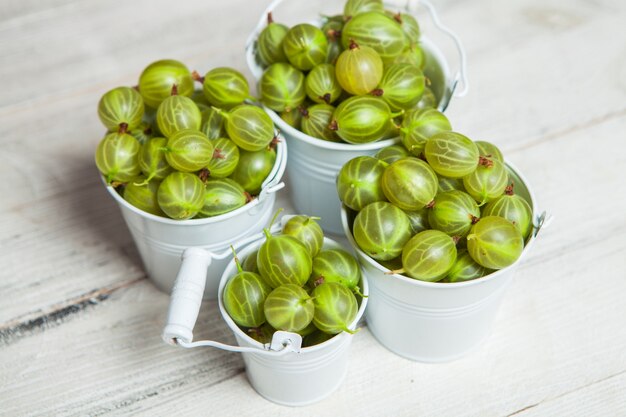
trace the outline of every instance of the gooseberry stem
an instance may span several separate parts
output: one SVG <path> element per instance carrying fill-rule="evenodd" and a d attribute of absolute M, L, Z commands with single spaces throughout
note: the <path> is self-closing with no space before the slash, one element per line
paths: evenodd
<path fill-rule="evenodd" d="M 178 95 L 178 89 L 177 84 L 172 84 L 171 95 L 171 96 L 175 96 Z"/>
<path fill-rule="evenodd" d="M 393 113 L 392 112 L 390 118 L 393 119 L 404 114 L 405 112 L 404 110 L 400 110 L 400 111 Z"/>
<path fill-rule="evenodd" d="M 352 335 L 353 335 L 360 331 L 360 328 L 354 329 L 356 330 L 351 330 L 345 326 L 342 330 Z"/>
<path fill-rule="evenodd" d="M 239 259 L 233 246 L 234 245 L 230 245 L 231 250 L 233 254 L 234 259 L 239 273 L 243 272 L 243 268 L 242 267 Z"/>
<path fill-rule="evenodd" d="M 479 165 L 485 166 L 485 167 L 489 168 L 493 166 L 493 161 L 490 159 L 484 156 L 479 156 Z"/>
<path fill-rule="evenodd" d="M 278 217 L 284 210 L 283 208 L 279 208 L 274 215 L 272 219 L 267 228 L 264 229 L 264 233 L 267 239 L 271 238 L 271 231 L 270 233 L 271 228 Z"/>
<path fill-rule="evenodd" d="M 514 183 L 512 183 L 506 187 L 504 193 L 506 195 L 510 196 L 514 195 Z"/>
<path fill-rule="evenodd" d="M 123 122 L 119 124 L 119 126 L 118 133 L 123 134 L 127 133 L 128 129 L 128 124 L 124 122 Z"/>
<path fill-rule="evenodd" d="M 359 46 L 354 39 L 350 39 L 349 44 L 349 48 L 350 50 L 359 49 Z"/>
<path fill-rule="evenodd" d="M 210 176 L 210 170 L 207 168 L 202 168 L 198 173 L 198 177 L 203 183 L 207 183 L 206 182 Z"/>
<path fill-rule="evenodd" d="M 338 125 L 336 120 L 332 120 L 328 127 L 330 131 L 337 131 L 338 129 Z"/>
<path fill-rule="evenodd" d="M 272 12 L 268 12 L 267 17 L 267 23 L 268 25 L 274 22 L 272 14 Z"/>
<path fill-rule="evenodd" d="M 382 96 L 384 92 L 383 89 L 377 88 L 370 92 L 371 95 L 378 97 Z"/>
<path fill-rule="evenodd" d="M 362 298 L 368 298 L 368 296 L 364 295 L 360 290 L 359 286 L 355 286 L 353 289 L 353 291 L 354 293 Z"/>
<path fill-rule="evenodd" d="M 221 116 L 225 118 L 227 118 L 231 116 L 226 112 L 219 108 L 214 106 L 211 106 L 211 108 L 215 111 Z"/>
<path fill-rule="evenodd" d="M 150 174 L 145 180 L 140 183 L 134 183 L 134 185 L 139 186 L 144 186 L 148 184 L 154 177 L 157 174 L 154 172 Z"/>
<path fill-rule="evenodd" d="M 198 81 L 196 82 L 204 83 L 204 77 L 201 76 L 198 72 L 194 70 L 191 75 L 193 80 Z"/>

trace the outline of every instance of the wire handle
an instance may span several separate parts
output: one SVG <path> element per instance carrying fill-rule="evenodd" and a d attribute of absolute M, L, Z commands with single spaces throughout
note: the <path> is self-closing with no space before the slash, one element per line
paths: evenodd
<path fill-rule="evenodd" d="M 260 349 L 252 347 L 232 346 L 220 342 L 212 341 L 185 342 L 179 339 L 175 339 L 176 344 L 185 348 L 208 347 L 214 347 L 226 351 L 242 353 L 251 353 L 269 356 L 282 356 L 291 352 L 300 352 L 302 343 L 302 339 L 301 335 L 295 333 L 280 331 L 275 331 L 271 343 L 267 349 Z"/>

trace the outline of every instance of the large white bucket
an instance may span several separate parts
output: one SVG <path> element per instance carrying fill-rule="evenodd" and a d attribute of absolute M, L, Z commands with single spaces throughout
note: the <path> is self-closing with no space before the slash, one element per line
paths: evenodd
<path fill-rule="evenodd" d="M 280 182 L 284 173 L 287 160 L 287 147 L 282 137 L 276 148 L 276 161 L 272 170 L 264 182 L 259 197 L 239 209 L 222 215 L 202 219 L 176 220 L 149 214 L 128 203 L 110 186 L 106 187 L 118 204 L 128 228 L 138 249 L 146 272 L 149 278 L 161 291 L 170 292 L 181 263 L 181 255 L 187 247 L 200 247 L 213 252 L 223 252 L 228 250 L 230 244 L 241 240 L 260 231 L 267 225 L 272 214 L 276 197 L 274 193 L 285 186 Z M 207 272 L 207 283 L 204 294 L 205 298 L 213 299 L 217 298 L 218 279 L 230 258 L 216 260 Z"/>
<path fill-rule="evenodd" d="M 249 382 L 258 393 L 269 400 L 282 405 L 301 406 L 316 402 L 330 395 L 339 387 L 346 375 L 349 356 L 349 350 L 353 335 L 343 332 L 320 344 L 310 347 L 301 348 L 301 337 L 294 333 L 276 331 L 271 344 L 264 345 L 250 337 L 238 327 L 225 310 L 222 298 L 225 284 L 238 272 L 234 260 L 229 263 L 221 278 L 219 288 L 219 308 L 224 319 L 236 337 L 238 347 L 225 345 L 214 341 L 192 342 L 192 330 L 195 323 L 200 305 L 201 284 L 204 277 L 203 270 L 210 261 L 210 254 L 193 248 L 187 252 L 173 292 L 166 326 L 163 332 L 163 339 L 168 343 L 173 343 L 185 347 L 211 346 L 231 351 L 242 352 Z M 260 247 L 265 239 L 259 235 L 256 241 L 237 253 L 241 260 Z M 356 328 L 365 311 L 368 298 L 363 298 L 355 319 L 348 327 L 352 330 Z M 343 248 L 339 244 L 325 237 L 324 248 Z M 368 295 L 368 279 L 363 275 L 361 285 L 363 295 Z M 287 220 L 289 216 L 283 216 L 283 222 Z"/>
<path fill-rule="evenodd" d="M 459 358 L 479 346 L 480 342 L 487 338 L 506 289 L 512 279 L 517 265 L 526 255 L 534 243 L 535 238 L 545 219 L 545 213 L 538 217 L 535 198 L 521 173 L 507 163 L 511 180 L 515 183 L 515 192 L 529 202 L 532 207 L 535 227 L 527 241 L 521 256 L 513 265 L 478 279 L 456 283 L 425 282 L 398 275 L 387 275 L 388 270 L 362 251 L 355 242 L 352 233 L 352 214 L 346 208 L 342 208 L 342 222 L 346 236 L 353 247 L 370 283 L 370 294 L 366 316 L 369 329 L 379 342 L 392 352 L 409 359 L 424 362 L 446 362 Z"/>
<path fill-rule="evenodd" d="M 342 229 L 340 216 L 341 204 L 336 192 L 336 177 L 342 166 L 352 158 L 363 155 L 374 155 L 378 150 L 398 142 L 398 138 L 363 144 L 334 143 L 309 136 L 285 123 L 275 111 L 265 108 L 275 124 L 289 141 L 290 151 L 290 158 L 287 170 L 287 179 L 290 195 L 297 212 L 320 217 L 319 223 L 325 232 L 341 235 Z M 444 112 L 453 96 L 460 97 L 466 94 L 467 90 L 465 52 L 457 36 L 441 24 L 433 6 L 425 1 L 419 1 L 418 6 L 427 9 L 440 32 L 452 40 L 459 55 L 459 69 L 452 74 L 447 60 L 442 51 L 426 37 L 422 36 L 422 45 L 427 57 L 427 64 L 424 72 L 439 89 L 433 91 L 439 99 L 439 109 Z M 311 1 L 289 1 L 277 0 L 269 6 L 248 40 L 246 51 L 247 63 L 254 77 L 259 80 L 263 73 L 263 69 L 255 59 L 255 45 L 256 39 L 265 26 L 267 13 L 272 12 L 278 22 L 289 16 L 292 21 L 294 14 L 300 17 L 299 23 L 314 20 L 315 16 L 337 12 L 337 4 L 331 2 Z M 417 6 L 411 1 L 394 1 L 385 3 L 394 10 L 403 10 L 409 13 L 414 13 Z M 456 90 L 461 81 L 462 90 Z M 278 6 L 285 8 L 277 11 Z"/>

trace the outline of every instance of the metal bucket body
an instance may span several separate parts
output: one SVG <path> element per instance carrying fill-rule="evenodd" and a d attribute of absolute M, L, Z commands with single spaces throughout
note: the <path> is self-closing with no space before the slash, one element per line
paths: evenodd
<path fill-rule="evenodd" d="M 269 356 L 246 352 L 242 353 L 249 382 L 260 395 L 275 403 L 292 406 L 302 406 L 319 401 L 333 393 L 341 384 L 345 377 L 348 364 L 350 346 L 353 335 L 343 332 L 325 342 L 311 347 L 302 348 L 299 352 L 291 352 L 282 356 Z M 239 346 L 265 349 L 264 345 L 245 334 L 229 316 L 223 305 L 223 292 L 226 284 L 237 272 L 235 262 L 231 261 L 224 272 L 219 285 L 219 308 L 224 319 L 234 334 Z M 348 327 L 354 330 L 363 316 L 369 299 L 363 297 L 355 320 Z M 245 259 L 247 255 L 258 249 L 265 239 L 261 239 L 237 253 L 240 259 Z M 323 248 L 330 249 L 343 247 L 332 240 L 325 238 Z M 363 294 L 367 295 L 369 290 L 367 278 L 363 274 L 361 285 Z"/>
<path fill-rule="evenodd" d="M 517 265 L 529 251 L 535 240 L 534 233 L 528 238 L 521 256 L 513 265 L 478 279 L 459 283 L 433 283 L 416 280 L 400 275 L 388 275 L 386 269 L 362 251 L 354 240 L 351 229 L 352 222 L 346 209 L 342 209 L 342 221 L 344 230 L 370 282 L 370 294 L 366 316 L 368 327 L 379 342 L 392 352 L 409 359 L 424 362 L 446 362 L 459 358 L 476 348 L 490 333 L 492 324 L 506 289 L 513 277 Z M 536 216 L 537 210 L 535 199 L 519 171 L 508 164 L 510 177 L 515 185 L 515 192 L 529 202 Z"/>

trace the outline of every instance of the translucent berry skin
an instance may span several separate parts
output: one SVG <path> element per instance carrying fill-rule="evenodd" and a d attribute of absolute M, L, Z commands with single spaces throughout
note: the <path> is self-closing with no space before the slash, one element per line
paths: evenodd
<path fill-rule="evenodd" d="M 165 155 L 168 164 L 176 170 L 183 172 L 192 172 L 197 171 L 207 166 L 213 157 L 214 149 L 213 143 L 201 132 L 197 130 L 187 129 L 175 132 L 168 140 Z"/>
<path fill-rule="evenodd" d="M 251 252 L 245 259 L 242 264 L 242 269 L 245 271 L 258 273 L 257 259 L 258 251 L 259 250 L 254 250 L 256 251 Z"/>
<path fill-rule="evenodd" d="M 411 211 L 404 211 L 408 217 L 411 225 L 412 235 L 431 228 L 429 221 L 429 209 L 423 207 L 423 209 Z"/>
<path fill-rule="evenodd" d="M 238 71 L 234 69 L 226 67 L 219 67 L 211 70 L 204 75 L 203 89 L 204 94 L 210 104 L 217 107 L 225 109 L 230 109 L 243 103 L 250 95 L 249 85 L 245 77 Z"/>
<path fill-rule="evenodd" d="M 266 299 L 271 292 L 271 288 L 265 284 L 258 274 L 251 272 L 242 271 L 229 280 L 224 288 L 223 297 L 224 307 L 229 315 L 239 326 L 248 327 L 258 327 L 265 323 L 266 319 L 264 311 L 264 304 Z"/>
<path fill-rule="evenodd" d="M 501 217 L 495 216 L 482 217 L 479 222 L 474 225 L 467 237 L 467 248 L 470 255 L 477 263 L 487 268 L 497 270 L 504 268 L 512 264 L 518 259 L 522 252 L 524 247 L 524 243 L 522 235 L 518 229 L 509 221 Z"/>
<path fill-rule="evenodd" d="M 362 250 L 374 259 L 383 261 L 394 259 L 402 253 L 402 248 L 411 236 L 411 228 L 409 220 L 406 214 L 400 209 L 390 203 L 384 202 L 376 202 L 370 204 L 361 210 L 357 215 L 354 221 L 353 228 L 353 234 L 356 242 Z"/>
<path fill-rule="evenodd" d="M 300 70 L 306 71 L 326 61 L 328 42 L 326 37 L 320 29 L 310 24 L 303 23 L 293 26 L 287 33 L 282 42 L 283 50 L 289 62 L 296 68 Z"/>
<path fill-rule="evenodd" d="M 376 12 L 365 12 L 352 17 L 345 25 L 342 32 L 342 43 L 344 48 L 348 48 L 351 40 L 362 46 L 367 46 L 373 48 L 380 56 L 384 60 L 391 59 L 402 53 L 409 46 L 407 38 L 398 22 L 382 13 Z"/>
<path fill-rule="evenodd" d="M 126 133 L 119 133 L 115 132 L 109 134 L 102 139 L 97 148 L 95 154 L 95 161 L 97 166 L 100 171 L 106 178 L 107 184 L 115 181 L 125 183 L 140 174 L 139 156 L 141 145 L 134 137 Z"/>
<path fill-rule="evenodd" d="M 190 219 L 197 215 L 204 203 L 205 187 L 203 182 L 194 174 L 181 172 L 173 172 L 162 181 L 157 192 L 157 198 L 160 207 L 167 216 L 179 220 Z"/>
<path fill-rule="evenodd" d="M 213 156 L 206 168 L 209 170 L 210 177 L 215 178 L 225 178 L 231 175 L 234 171 L 239 163 L 240 153 L 239 149 L 232 140 L 225 138 L 218 138 L 211 142 L 214 146 L 214 151 Z"/>
<path fill-rule="evenodd" d="M 393 19 L 397 21 L 400 25 L 402 29 L 405 34 L 410 45 L 415 45 L 420 41 L 421 31 L 419 25 L 417 21 L 412 15 L 405 13 L 397 13 L 392 15 Z"/>
<path fill-rule="evenodd" d="M 269 146 L 274 137 L 274 125 L 271 119 L 261 108 L 251 105 L 244 104 L 234 108 L 228 113 L 224 115 L 227 133 L 229 138 L 240 148 L 247 151 L 259 151 Z"/>
<path fill-rule="evenodd" d="M 198 214 L 198 217 L 209 217 L 221 215 L 237 209 L 244 206 L 247 201 L 245 191 L 239 184 L 232 180 L 227 178 L 218 178 L 214 179 L 208 179 L 205 184 L 205 192 L 204 203 Z"/>
<path fill-rule="evenodd" d="M 292 236 L 304 244 L 312 257 L 316 256 L 322 248 L 324 237 L 323 231 L 315 219 L 311 217 L 303 215 L 298 215 L 289 219 L 283 226 L 282 234 Z"/>
<path fill-rule="evenodd" d="M 439 101 L 430 88 L 425 87 L 424 92 L 420 100 L 417 104 L 415 108 L 418 110 L 423 109 L 437 109 Z"/>
<path fill-rule="evenodd" d="M 167 144 L 167 139 L 162 137 L 153 137 L 144 143 L 139 154 L 139 164 L 141 171 L 149 180 L 162 180 L 174 170 L 167 162 L 164 149 Z"/>
<path fill-rule="evenodd" d="M 423 208 L 427 205 L 432 202 L 437 192 L 438 183 L 436 175 L 429 165 L 423 161 L 413 157 L 398 160 L 388 166 L 384 171 L 381 184 L 384 193 L 388 200 L 398 207 L 404 210 L 418 210 Z"/>
<path fill-rule="evenodd" d="M 212 140 L 226 137 L 225 122 L 224 118 L 220 112 L 220 111 L 210 107 L 202 111 L 202 119 L 201 126 L 200 130 L 206 135 L 208 139 Z"/>
<path fill-rule="evenodd" d="M 262 184 L 272 170 L 276 160 L 276 152 L 271 149 L 262 149 L 264 150 L 254 152 L 240 151 L 239 162 L 230 177 L 241 185 L 248 192 L 253 195 L 257 195 L 261 191 Z"/>
<path fill-rule="evenodd" d="M 270 22 L 261 32 L 257 40 L 256 51 L 256 55 L 263 68 L 277 62 L 286 62 L 287 60 L 282 47 L 282 43 L 289 29 L 288 27 L 280 23 Z"/>
<path fill-rule="evenodd" d="M 356 96 L 348 99 L 339 104 L 334 114 L 331 123 L 336 129 L 337 135 L 347 142 L 356 144 L 373 142 L 379 140 L 387 133 L 389 121 L 392 116 L 389 107 L 382 99 L 368 96 Z"/>
<path fill-rule="evenodd" d="M 408 64 L 422 71 L 423 71 L 426 65 L 426 56 L 422 48 L 418 45 L 414 45 L 408 47 L 400 54 L 391 59 L 385 60 L 383 62 L 386 67 L 396 64 Z M 434 97 L 431 90 L 424 86 L 424 93 L 430 93 L 430 95 Z M 434 103 L 435 104 L 429 107 L 435 108 L 437 104 L 435 99 Z"/>
<path fill-rule="evenodd" d="M 444 278 L 452 267 L 456 259 L 457 252 L 454 240 L 449 235 L 437 230 L 427 230 L 417 234 L 410 239 L 405 246 L 402 252 L 402 261 L 404 272 L 409 277 L 423 281 L 435 282 Z"/>
<path fill-rule="evenodd" d="M 483 141 L 475 141 L 475 143 L 478 148 L 480 156 L 482 156 L 490 159 L 494 159 L 504 163 L 504 159 L 502 153 L 499 148 L 495 145 L 489 142 Z"/>
<path fill-rule="evenodd" d="M 312 258 L 306 246 L 298 240 L 292 236 L 285 235 L 273 236 L 269 235 L 259 249 L 257 259 L 257 264 L 261 275 L 267 284 L 274 288 L 288 284 L 294 284 L 300 287 L 304 285 L 310 276 L 312 269 Z"/>
<path fill-rule="evenodd" d="M 330 104 L 336 101 L 343 92 L 342 88 L 337 79 L 335 73 L 335 65 L 323 63 L 314 67 L 305 78 L 305 90 L 307 95 L 313 102 L 318 103 Z"/>
<path fill-rule="evenodd" d="M 455 190 L 466 192 L 464 187 L 462 178 L 450 178 L 438 175 L 438 192 L 443 192 Z"/>
<path fill-rule="evenodd" d="M 264 308 L 265 316 L 269 324 L 273 327 L 278 330 L 293 332 L 297 332 L 306 328 L 313 321 L 315 307 L 310 295 L 304 289 L 297 285 L 291 284 L 286 284 L 276 288 L 270 293 L 265 301 Z"/>
<path fill-rule="evenodd" d="M 409 152 L 401 145 L 394 145 L 383 148 L 376 153 L 375 158 L 376 158 L 388 164 L 390 164 L 400 159 L 410 156 Z"/>
<path fill-rule="evenodd" d="M 452 130 L 450 123 L 444 114 L 435 109 L 424 109 L 422 110 L 412 110 L 405 113 L 400 130 L 400 136 L 403 144 L 409 152 L 416 156 L 420 156 L 424 150 L 427 140 L 432 136 L 438 133 Z"/>
<path fill-rule="evenodd" d="M 362 13 L 374 11 L 375 12 L 384 13 L 384 6 L 382 0 L 347 0 L 344 6 L 344 17 L 352 17 Z"/>
<path fill-rule="evenodd" d="M 304 106 L 300 106 L 300 107 L 287 110 L 281 112 L 280 115 L 281 119 L 294 128 L 301 131 L 301 124 L 303 117 L 302 113 L 300 110 Z"/>
<path fill-rule="evenodd" d="M 160 105 L 162 101 L 171 96 L 172 86 L 177 85 L 178 95 L 190 97 L 194 91 L 194 83 L 190 73 L 187 67 L 179 61 L 171 60 L 160 60 L 153 63 L 146 67 L 140 76 L 139 83 L 139 91 L 146 105 L 156 109 Z"/>
<path fill-rule="evenodd" d="M 329 128 L 335 109 L 333 106 L 325 104 L 316 104 L 304 110 L 304 114 L 301 120 L 301 128 L 302 132 L 310 136 L 327 141 L 340 142 L 341 140 L 335 131 L 334 131 Z"/>
<path fill-rule="evenodd" d="M 466 190 L 480 205 L 484 204 L 498 197 L 503 194 L 508 183 L 508 174 L 503 163 L 497 160 L 493 160 L 487 165 L 481 164 L 470 174 L 463 178 L 463 183 Z"/>
<path fill-rule="evenodd" d="M 322 283 L 335 282 L 343 285 L 350 289 L 355 289 L 359 284 L 361 277 L 361 272 L 359 264 L 351 254 L 341 249 L 332 249 L 328 250 L 323 250 L 316 255 L 313 259 L 313 271 L 309 282 L 313 281 L 313 285 L 318 285 Z"/>
<path fill-rule="evenodd" d="M 202 115 L 197 105 L 190 98 L 183 96 L 175 95 L 167 98 L 158 106 L 156 119 L 159 129 L 165 137 L 169 137 L 178 131 L 188 129 L 199 130 L 201 126 Z"/>
<path fill-rule="evenodd" d="M 248 336 L 262 344 L 267 344 L 271 343 L 273 335 L 276 330 L 270 325 L 266 322 L 260 326 L 248 328 L 246 332 Z"/>
<path fill-rule="evenodd" d="M 259 83 L 260 99 L 263 104 L 273 110 L 279 112 L 295 109 L 304 102 L 306 95 L 304 74 L 293 66 L 287 63 L 276 63 L 268 67 L 263 74 Z"/>
<path fill-rule="evenodd" d="M 525 240 L 532 230 L 532 210 L 528 202 L 520 196 L 504 194 L 491 201 L 483 207 L 482 216 L 500 216 L 510 221 L 520 232 Z"/>
<path fill-rule="evenodd" d="M 466 250 L 463 250 L 458 252 L 456 260 L 451 269 L 449 270 L 445 281 L 453 283 L 456 282 L 463 282 L 479 278 L 489 273 L 488 269 L 480 265 L 474 261 Z"/>
<path fill-rule="evenodd" d="M 353 44 L 338 56 L 335 67 L 335 72 L 336 78 L 341 87 L 347 92 L 354 95 L 363 95 L 368 93 L 378 86 L 383 76 L 383 61 L 375 50 L 366 46 L 357 44 Z"/>
<path fill-rule="evenodd" d="M 478 165 L 479 161 L 479 152 L 477 147 L 472 140 L 461 134 L 454 132 L 440 132 L 430 137 L 425 144 L 424 154 L 428 162 L 435 172 L 440 175 L 451 178 L 461 178 L 472 173 Z"/>
<path fill-rule="evenodd" d="M 312 292 L 313 301 L 315 306 L 313 322 L 317 328 L 326 333 L 333 334 L 337 334 L 343 331 L 351 332 L 347 327 L 355 320 L 358 310 L 358 304 L 356 298 L 350 289 L 341 284 L 332 282 L 320 284 Z"/>
<path fill-rule="evenodd" d="M 424 75 L 420 69 L 410 64 L 404 63 L 398 63 L 392 65 L 385 69 L 383 77 L 378 86 L 373 93 L 381 96 L 385 100 L 392 110 L 408 110 L 414 108 L 420 100 L 424 90 L 425 84 L 425 79 Z"/>
<path fill-rule="evenodd" d="M 465 237 L 474 223 L 479 220 L 481 213 L 476 201 L 469 195 L 461 191 L 453 190 L 446 192 L 438 193 L 434 199 L 434 204 L 428 211 L 428 220 L 432 229 L 439 230 L 453 237 Z"/>
<path fill-rule="evenodd" d="M 129 181 L 126 186 L 123 193 L 123 197 L 127 202 L 145 212 L 159 216 L 165 216 L 158 204 L 157 193 L 160 183 L 158 180 L 147 181 L 145 176 L 140 175 Z"/>
<path fill-rule="evenodd" d="M 382 177 L 387 164 L 381 160 L 368 156 L 360 156 L 348 161 L 341 169 L 337 178 L 337 189 L 340 200 L 348 207 L 355 211 L 359 211 L 371 203 L 378 201 L 387 201 L 382 188 Z"/>
<path fill-rule="evenodd" d="M 101 121 L 109 131 L 117 131 L 121 124 L 127 124 L 127 130 L 132 130 L 138 127 L 142 121 L 144 110 L 144 103 L 141 96 L 135 89 L 128 87 L 119 87 L 109 91 L 103 95 L 98 104 L 98 115 Z"/>
<path fill-rule="evenodd" d="M 138 140 L 142 145 L 154 136 L 153 134 L 151 125 L 147 122 L 142 121 L 138 126 L 133 129 L 131 129 L 127 132 Z"/>

